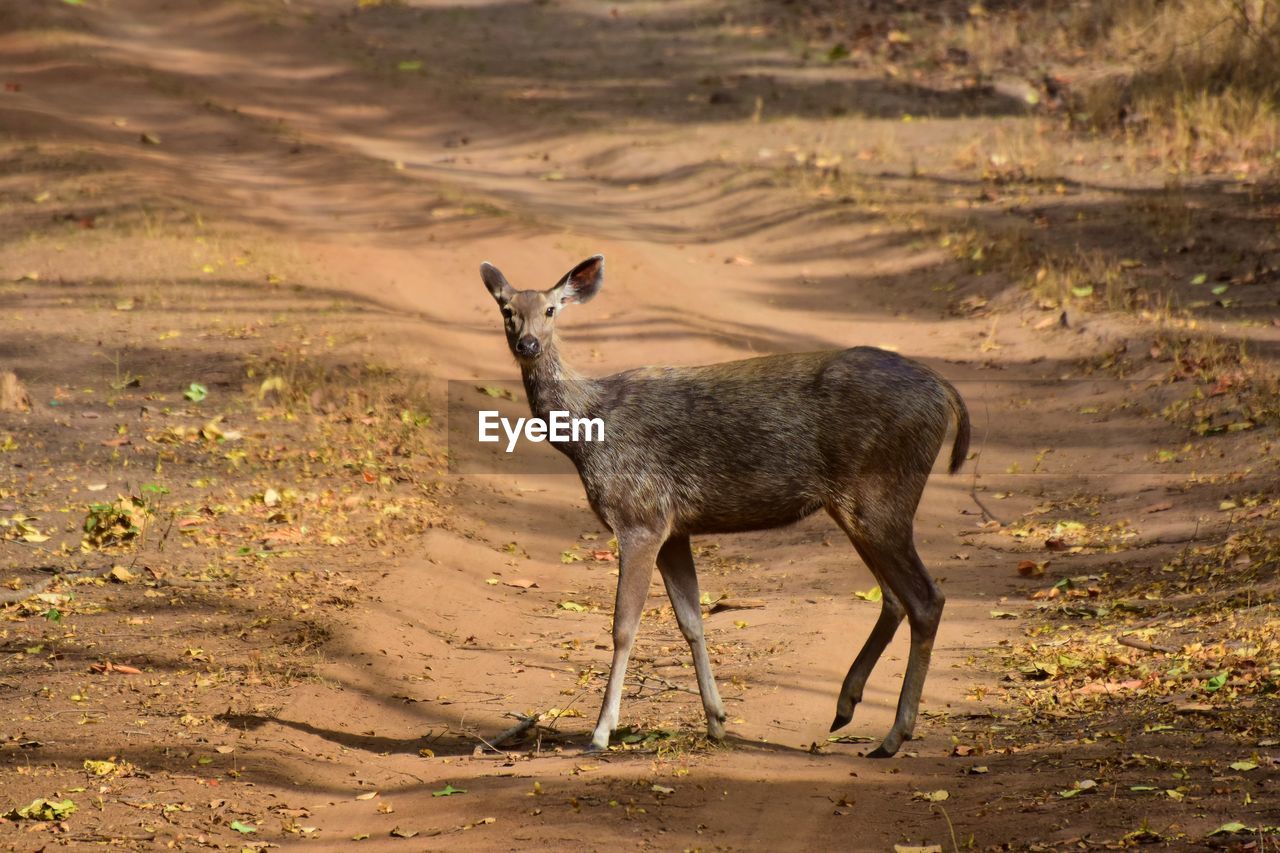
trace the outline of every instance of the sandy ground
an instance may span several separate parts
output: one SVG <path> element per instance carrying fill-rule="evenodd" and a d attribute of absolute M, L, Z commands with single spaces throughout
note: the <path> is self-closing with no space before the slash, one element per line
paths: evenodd
<path fill-rule="evenodd" d="M 946 174 L 908 179 L 916 163 L 949 163 L 976 139 L 1033 121 L 1013 98 L 887 83 L 873 73 L 804 67 L 775 39 L 705 3 L 409 3 L 356 12 L 351 2 L 110 2 L 12 14 L 0 41 L 3 127 L 12 143 L 3 254 L 16 302 L 5 358 L 33 389 L 32 430 L 53 387 L 76 388 L 76 354 L 57 343 L 67 333 L 88 351 L 117 335 L 139 370 L 236 385 L 239 360 L 330 333 L 358 336 L 351 364 L 371 354 L 420 391 L 433 418 L 413 476 L 427 521 L 329 551 L 293 554 L 297 570 L 352 578 L 337 605 L 325 586 L 307 620 L 323 629 L 315 641 L 276 648 L 278 680 L 188 688 L 193 663 L 143 689 L 157 698 L 144 709 L 104 688 L 103 719 L 157 718 L 144 748 L 107 725 L 74 726 L 74 700 L 9 719 L 5 803 L 81 788 L 84 803 L 62 828 L 0 827 L 12 849 L 99 844 L 186 849 L 275 845 L 328 849 L 890 849 L 897 844 L 1022 848 L 1136 843 L 1144 825 L 1175 846 L 1234 819 L 1255 827 L 1280 823 L 1262 732 L 1209 725 L 1183 732 L 1110 740 L 1068 709 L 1032 726 L 1000 722 L 1021 700 L 992 654 L 1021 641 L 1036 615 L 1027 595 L 1061 577 L 1154 570 L 1184 543 L 1228 523 L 1215 512 L 1223 499 L 1275 489 L 1264 440 L 1251 435 L 1171 472 L 1149 462 L 1154 448 L 1181 448 L 1187 433 L 1157 416 L 1165 393 L 1151 364 L 1126 377 L 1083 369 L 1132 339 L 1132 318 L 1071 313 L 1068 324 L 919 235 L 916 211 L 894 211 L 895 199 L 917 192 L 945 223 L 977 187 Z M 755 354 L 873 344 L 926 361 L 959 384 L 974 416 L 976 459 L 958 476 L 932 479 L 917 520 L 919 550 L 948 596 L 917 739 L 890 761 L 863 759 L 864 745 L 826 741 L 838 685 L 879 606 L 852 595 L 875 583 L 825 515 L 786 529 L 696 542 L 707 593 L 763 600 L 764 608 L 710 614 L 706 625 L 730 713 L 728 745 L 706 746 L 686 650 L 655 582 L 622 718 L 648 740 L 601 757 L 582 754 L 607 670 L 614 563 L 588 556 L 608 539 L 571 473 L 451 476 L 443 462 L 445 382 L 483 385 L 517 376 L 477 265 L 492 260 L 520 287 L 546 287 L 582 256 L 604 253 L 609 269 L 602 296 L 562 320 L 567 358 L 594 375 L 642 364 L 698 364 Z M 1007 523 L 1050 501 L 1089 503 L 1098 525 L 1137 518 L 1123 547 L 1063 555 L 1044 581 L 1020 577 L 1016 565 L 1048 556 L 1040 539 L 997 536 L 971 491 Z M 1149 772 L 1119 757 L 1153 752 L 1194 766 L 1194 749 L 1221 745 L 1229 758 L 1260 754 L 1263 769 L 1244 777 L 1205 765 L 1190 801 L 1130 794 Z M 207 617 L 170 612 L 110 647 L 119 661 L 173 632 L 232 665 L 245 655 L 227 626 L 250 617 L 213 603 Z M 889 726 L 907 650 L 904 629 L 873 676 L 849 733 L 878 741 Z M 826 147 L 870 149 L 856 197 L 832 198 L 795 162 Z M 1063 170 L 1072 204 L 1124 218 L 1096 171 L 1099 143 L 1079 142 Z M 97 188 L 70 201 L 72 230 L 26 238 L 48 222 L 29 200 L 59 174 Z M 85 665 L 68 659 L 9 672 L 5 687 L 34 702 L 40 678 L 71 691 Z M 570 709 L 540 741 L 494 751 L 483 744 L 522 713 Z M 196 743 L 230 747 L 202 764 L 161 717 L 197 716 Z M 184 344 L 212 321 L 266 335 L 244 344 Z M 95 300 L 117 303 L 135 290 L 151 321 L 79 313 Z M 127 759 L 138 774 L 85 782 L 81 758 Z M 1188 490 L 1181 485 L 1195 466 L 1252 472 Z M 1104 794 L 1058 795 L 1106 766 L 1115 770 Z M 1276 336 L 1267 314 L 1241 330 L 1265 357 Z M 12 627 L 11 652 L 44 636 L 30 613 Z M 124 615 L 140 599 L 113 600 L 100 583 L 81 593 Z M 53 165 L 22 166 L 22 144 L 55 152 Z M 226 422 L 275 431 L 248 407 Z M 1158 178 L 1135 173 L 1123 192 L 1147 192 Z M 956 310 L 975 294 L 999 311 Z M 166 327 L 184 330 L 181 341 L 155 346 Z M 19 490 L 7 509 L 37 513 Z M 286 269 L 290 291 L 263 282 Z M 285 605 L 265 592 L 259 615 Z M 229 257 L 254 256 L 241 274 Z M 89 216 L 94 236 L 72 228 Z"/>

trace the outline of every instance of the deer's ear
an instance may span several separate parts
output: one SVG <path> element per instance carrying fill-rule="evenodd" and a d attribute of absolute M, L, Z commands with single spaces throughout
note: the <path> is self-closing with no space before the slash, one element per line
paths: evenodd
<path fill-rule="evenodd" d="M 579 263 L 569 272 L 549 292 L 555 300 L 561 304 L 587 302 L 597 294 L 601 287 L 603 279 L 604 255 L 595 255 Z"/>
<path fill-rule="evenodd" d="M 480 270 L 482 279 L 488 291 L 500 305 L 509 302 L 515 291 L 507 281 L 502 272 L 494 266 L 486 262 L 481 264 Z"/>

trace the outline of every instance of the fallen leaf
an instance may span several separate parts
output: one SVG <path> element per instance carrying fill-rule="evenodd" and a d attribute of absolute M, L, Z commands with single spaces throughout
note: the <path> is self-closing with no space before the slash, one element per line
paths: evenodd
<path fill-rule="evenodd" d="M 525 579 L 515 579 L 511 580 L 505 581 L 503 583 L 508 586 L 521 589 L 525 589 L 536 588 L 538 585 L 536 581 Z"/>
<path fill-rule="evenodd" d="M 1234 834 L 1244 832 L 1251 832 L 1253 831 L 1238 821 L 1232 821 L 1224 823 L 1212 831 L 1208 833 L 1206 837 L 1210 837 L 1222 834 Z"/>
<path fill-rule="evenodd" d="M 456 788 L 449 783 L 447 783 L 445 787 L 438 791 L 434 791 L 432 794 L 433 797 L 445 797 L 467 793 L 467 789 Z"/>
<path fill-rule="evenodd" d="M 944 789 L 939 789 L 931 792 L 915 791 L 912 798 L 929 802 L 941 802 L 949 799 L 949 792 Z"/>
<path fill-rule="evenodd" d="M 142 674 L 142 670 L 132 666 L 120 664 L 115 664 L 110 661 L 102 663 L 95 663 L 90 665 L 89 670 L 95 673 L 109 673 L 113 672 L 128 675 L 138 675 Z"/>
<path fill-rule="evenodd" d="M 1216 692 L 1222 688 L 1226 683 L 1230 673 L 1224 671 L 1205 681 L 1203 687 L 1205 691 L 1211 693 Z"/>
<path fill-rule="evenodd" d="M 378 791 L 373 791 L 362 793 L 355 796 L 356 800 L 366 801 L 374 798 L 378 795 Z"/>
<path fill-rule="evenodd" d="M 1136 679 L 1121 681 L 1096 681 L 1088 683 L 1071 691 L 1071 695 L 1082 695 L 1109 694 L 1140 689 L 1143 685 L 1143 681 Z"/>
<path fill-rule="evenodd" d="M 58 801 L 38 797 L 27 806 L 13 809 L 2 816 L 12 820 L 21 819 L 47 821 L 56 821 L 61 820 L 75 812 L 77 808 L 76 804 L 69 799 Z"/>
<path fill-rule="evenodd" d="M 1096 781 L 1091 779 L 1087 779 L 1075 782 L 1073 787 L 1070 789 L 1059 791 L 1059 796 L 1063 798 L 1070 798 L 1078 795 L 1084 792 L 1092 790 L 1097 787 Z"/>
<path fill-rule="evenodd" d="M 855 591 L 854 596 L 860 599 L 873 602 L 882 601 L 882 592 L 879 585 L 866 591 Z"/>
<path fill-rule="evenodd" d="M 1048 564 L 1048 561 L 1037 562 L 1030 560 L 1022 560 L 1016 567 L 1018 574 L 1023 577 L 1038 577 L 1043 575 Z"/>
<path fill-rule="evenodd" d="M 546 716 L 549 720 L 553 720 L 563 718 L 583 717 L 585 715 L 581 711 L 575 708 L 560 709 L 558 708 L 551 708 L 546 712 Z"/>
<path fill-rule="evenodd" d="M 257 828 L 250 824 L 249 824 L 236 820 L 229 825 L 231 829 L 242 834 L 252 834 L 257 832 Z"/>

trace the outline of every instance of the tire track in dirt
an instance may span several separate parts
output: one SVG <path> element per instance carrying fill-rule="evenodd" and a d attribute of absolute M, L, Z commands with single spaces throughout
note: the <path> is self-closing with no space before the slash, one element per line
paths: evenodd
<path fill-rule="evenodd" d="M 825 222 L 788 195 L 707 158 L 698 144 L 632 149 L 623 136 L 590 131 L 556 140 L 557 153 L 582 176 L 552 180 L 535 156 L 546 142 L 518 124 L 510 142 L 467 112 L 450 113 L 447 94 L 414 98 L 330 53 L 333 37 L 288 11 L 271 26 L 240 5 L 120 3 L 99 18 L 95 56 L 133 72 L 112 94 L 50 71 L 46 102 L 33 108 L 130 159 L 157 191 L 278 234 L 315 262 L 317 284 L 357 294 L 415 318 L 400 346 L 404 363 L 442 380 L 515 376 L 475 267 L 484 257 L 498 261 L 520 287 L 551 282 L 579 256 L 602 250 L 610 259 L 603 298 L 565 323 L 570 358 L 595 374 L 647 362 L 697 363 L 761 352 L 868 343 L 887 344 L 935 362 L 971 359 L 977 323 L 938 319 L 941 303 L 921 312 L 921 294 L 851 294 L 847 306 L 786 307 L 809 278 L 842 275 L 850 264 L 909 270 L 899 246 L 873 242 L 874 221 Z M 560 564 L 558 555 L 584 531 L 598 531 L 574 477 L 465 478 L 456 483 L 454 532 L 435 531 L 418 544 L 424 558 L 387 566 L 376 596 L 336 630 L 324 684 L 297 688 L 275 719 L 254 721 L 276 768 L 258 784 L 310 795 L 325 838 L 347 838 L 370 825 L 369 804 L 350 800 L 352 776 L 374 784 L 405 813 L 444 828 L 496 815 L 499 823 L 450 837 L 449 846 L 611 845 L 629 836 L 654 845 L 843 846 L 849 841 L 843 812 L 877 818 L 857 845 L 868 850 L 907 837 L 942 839 L 943 817 L 909 796 L 915 787 L 963 789 L 942 728 L 923 725 L 919 758 L 872 765 L 839 746 L 811 756 L 804 747 L 822 739 L 840 678 L 874 616 L 874 607 L 848 597 L 873 582 L 827 521 L 726 540 L 703 574 L 704 588 L 766 599 L 743 630 L 721 615 L 707 621 L 731 709 L 735 750 L 586 760 L 573 747 L 526 762 L 472 757 L 476 736 L 506 728 L 505 712 L 559 706 L 577 696 L 580 672 L 606 667 L 612 578 L 605 564 Z M 966 479 L 938 477 L 929 488 L 918 523 L 924 561 L 944 578 L 949 601 L 924 708 L 959 711 L 979 675 L 964 664 L 1003 636 L 987 611 L 1011 585 L 993 559 L 955 560 L 958 528 L 973 523 Z M 853 731 L 878 735 L 888 727 L 905 645 L 900 635 L 873 677 Z M 697 727 L 696 699 L 679 694 L 657 703 L 627 702 L 623 716 Z M 646 621 L 642 660 L 686 656 L 670 616 Z M 122 112 L 135 128 L 155 128 L 163 144 L 141 156 L 110 124 Z M 540 586 L 518 593 L 484 581 L 514 570 Z M 554 608 L 567 594 L 599 602 L 601 611 L 577 615 Z M 461 135 L 488 140 L 458 159 L 444 143 Z M 426 666 L 432 680 L 405 701 L 403 684 Z M 445 781 L 470 789 L 467 797 L 432 798 Z M 530 555 L 515 566 L 501 547 L 511 540 Z M 597 683 L 578 704 L 588 717 L 595 711 Z M 391 128 L 378 126 L 382 103 L 397 119 Z M 652 791 L 659 780 L 679 789 L 670 799 Z M 570 719 L 563 727 L 583 737 L 587 722 Z M 438 758 L 416 755 L 426 734 Z M 692 684 L 685 667 L 669 678 Z"/>

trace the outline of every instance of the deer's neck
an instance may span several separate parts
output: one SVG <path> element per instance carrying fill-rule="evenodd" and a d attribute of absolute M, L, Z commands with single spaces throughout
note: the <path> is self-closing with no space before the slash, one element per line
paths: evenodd
<path fill-rule="evenodd" d="M 586 417 L 599 397 L 599 385 L 597 381 L 583 376 L 562 360 L 558 347 L 558 342 L 553 338 L 548 344 L 541 357 L 531 363 L 521 364 L 522 375 L 532 414 L 537 417 L 546 419 L 551 411 L 566 411 L 572 417 Z"/>

